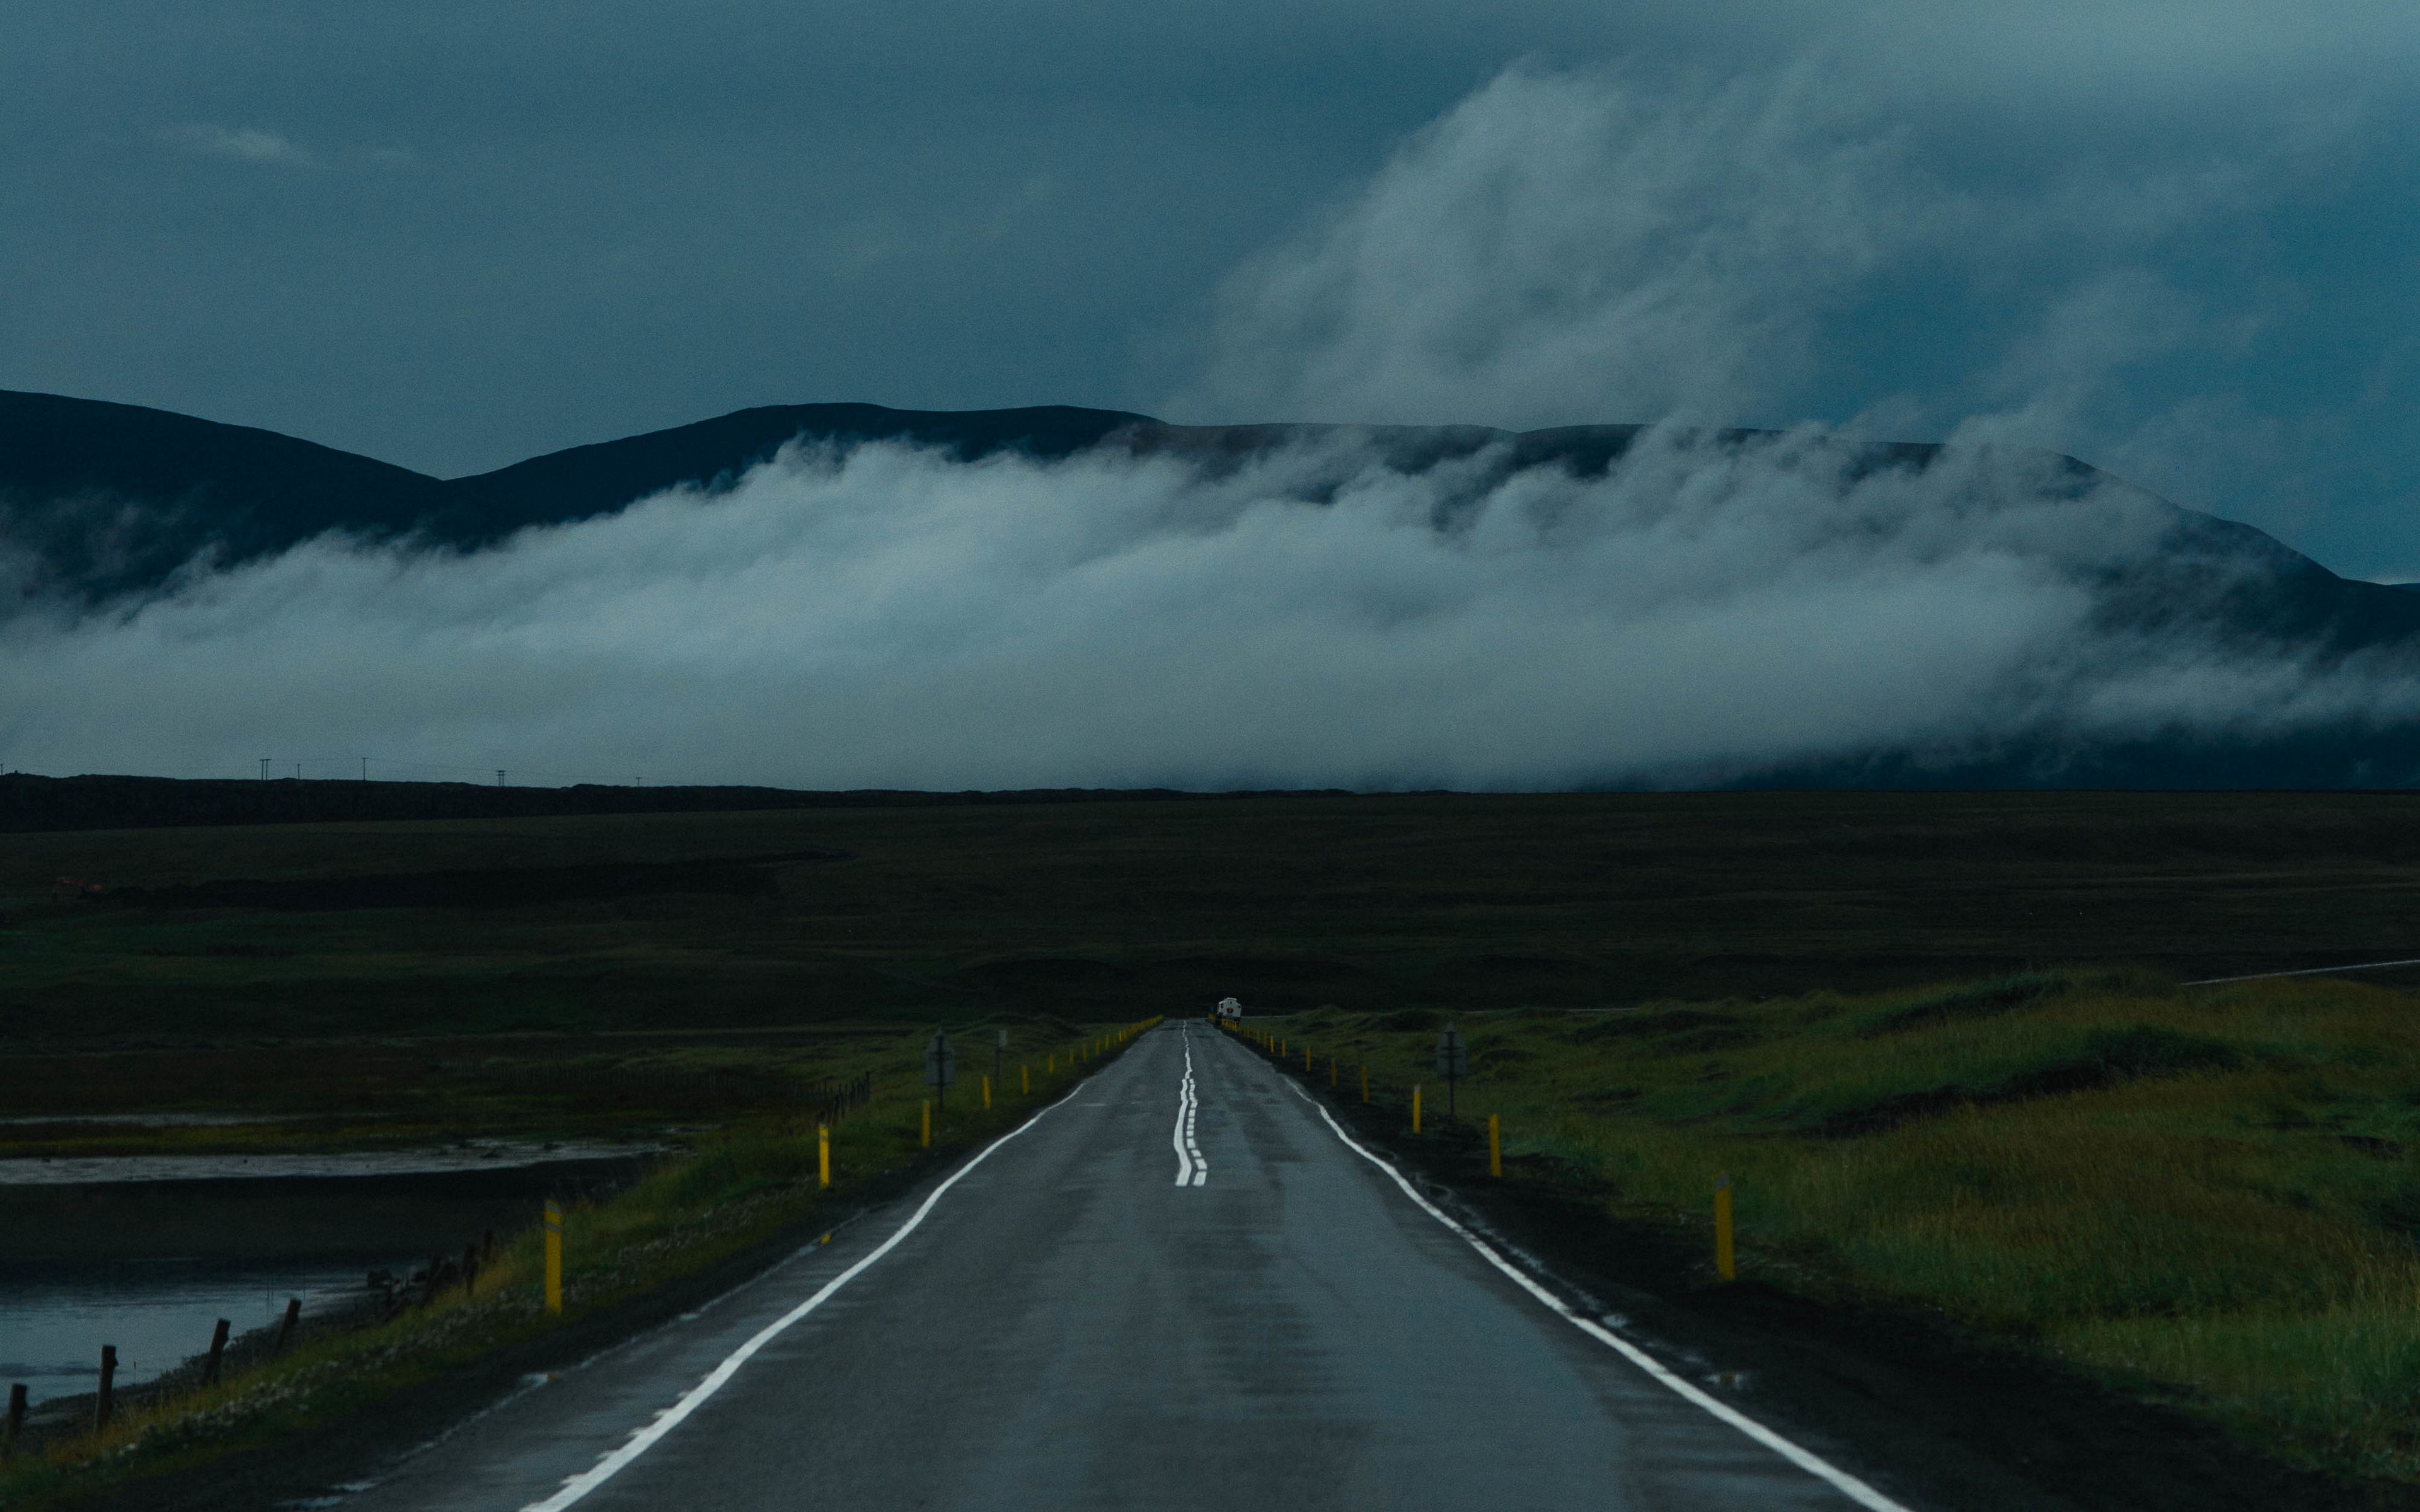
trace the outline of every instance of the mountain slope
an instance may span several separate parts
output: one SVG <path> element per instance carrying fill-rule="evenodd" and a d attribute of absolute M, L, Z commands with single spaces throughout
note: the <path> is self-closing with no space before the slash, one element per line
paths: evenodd
<path fill-rule="evenodd" d="M 527 525 L 567 521 L 609 513 L 643 497 L 684 484 L 709 486 L 732 481 L 796 440 L 850 443 L 893 440 L 944 449 L 964 460 L 1012 450 L 1052 460 L 1089 448 L 1118 429 L 1155 424 L 1141 415 L 1063 407 L 957 412 L 895 410 L 865 403 L 757 407 L 690 424 L 546 455 L 490 472 L 448 482 L 445 502 L 425 524 L 433 535 L 464 544 L 488 542 Z"/>
<path fill-rule="evenodd" d="M 87 603 L 156 591 L 196 557 L 230 563 L 274 553 L 331 530 L 376 539 L 410 536 L 438 547 L 476 549 L 526 527 L 597 517 L 668 487 L 726 486 L 793 441 L 843 443 L 891 440 L 940 449 L 964 461 L 1013 451 L 1050 461 L 1098 446 L 1185 458 L 1216 471 L 1294 442 L 1343 436 L 1395 472 L 1419 473 L 1502 446 L 1487 477 L 1554 466 L 1584 478 L 1602 475 L 1633 447 L 1640 425 L 1579 426 L 1514 433 L 1479 426 L 1172 425 L 1135 413 L 1057 406 L 974 411 L 910 411 L 861 403 L 757 407 L 698 423 L 541 455 L 487 473 L 446 481 L 271 432 L 121 404 L 0 390 L 0 548 L 14 549 L 19 592 Z M 2187 619 L 2226 634 L 2335 653 L 2420 637 L 2420 594 L 2343 579 L 2251 527 L 2165 505 L 2172 522 L 2154 571 L 2099 584 L 2104 619 L 2146 628 Z M 1922 442 L 1853 445 L 1852 474 L 1931 468 L 1943 449 Z M 2059 458 L 2075 495 L 2107 479 L 2081 462 Z M 1764 432 L 1712 432 L 1715 444 L 1751 442 Z M 1350 480 L 1305 483 L 1307 499 Z"/>
<path fill-rule="evenodd" d="M 273 551 L 334 528 L 382 535 L 407 531 L 444 507 L 446 485 L 421 473 L 269 431 L 220 424 L 143 407 L 0 390 L 0 542 L 31 558 L 37 581 L 23 586 L 88 600 L 153 588 L 205 550 L 237 561 Z"/>

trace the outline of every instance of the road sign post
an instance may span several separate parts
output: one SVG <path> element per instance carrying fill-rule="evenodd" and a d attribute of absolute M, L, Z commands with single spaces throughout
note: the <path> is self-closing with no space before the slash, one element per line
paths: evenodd
<path fill-rule="evenodd" d="M 1449 1114 L 1451 1118 L 1456 1112 L 1456 1092 L 1458 1081 L 1467 1073 L 1467 1047 L 1454 1027 L 1450 1024 L 1442 1033 L 1436 1048 L 1436 1066 L 1438 1072 L 1447 1079 L 1449 1087 Z"/>
<path fill-rule="evenodd" d="M 925 1050 L 925 1078 L 927 1085 L 935 1088 L 939 1108 L 946 1113 L 946 1089 L 954 1083 L 954 1049 L 942 1029 L 937 1028 Z"/>

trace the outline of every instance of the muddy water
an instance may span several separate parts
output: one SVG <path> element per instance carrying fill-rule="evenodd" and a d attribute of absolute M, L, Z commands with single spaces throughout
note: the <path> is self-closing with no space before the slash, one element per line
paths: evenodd
<path fill-rule="evenodd" d="M 533 1223 L 544 1199 L 597 1196 L 628 1183 L 652 1157 L 646 1152 L 606 1153 L 591 1146 L 578 1159 L 364 1173 L 356 1162 L 330 1159 L 316 1175 L 280 1164 L 275 1175 L 162 1175 L 126 1162 L 127 1180 L 0 1180 L 0 1382 L 23 1381 L 35 1402 L 93 1391 L 101 1344 L 117 1346 L 119 1384 L 136 1386 L 207 1349 L 216 1319 L 226 1318 L 237 1335 L 276 1320 L 289 1297 L 302 1298 L 306 1315 L 358 1303 L 373 1268 L 403 1274 L 436 1254 L 455 1255 L 492 1228 L 501 1238 Z"/>

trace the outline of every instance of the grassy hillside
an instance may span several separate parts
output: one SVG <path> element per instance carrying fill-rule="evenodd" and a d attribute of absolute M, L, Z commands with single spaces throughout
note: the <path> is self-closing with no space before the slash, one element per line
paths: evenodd
<path fill-rule="evenodd" d="M 2261 982 L 2184 992 L 2149 974 L 2055 972 L 1874 996 L 1808 995 L 1589 1014 L 1535 1011 L 1462 1016 L 1472 1064 L 1458 1125 L 1445 1121 L 1434 1055 L 1442 1014 L 1326 1011 L 1279 1021 L 1296 1072 L 1309 1049 L 1321 1083 L 1334 1056 L 1349 1096 L 1357 1066 L 1369 1065 L 1378 1098 L 1399 1106 L 1424 1082 L 1431 1139 L 1470 1144 L 1487 1113 L 1501 1116 L 1512 1175 L 1595 1186 L 1607 1201 L 1704 1229 L 1718 1177 L 1733 1179 L 1745 1278 L 1798 1289 L 1919 1304 L 2227 1421 L 2250 1437 L 2345 1472 L 2420 1475 L 2420 1022 L 2405 994 L 2338 981 Z"/>

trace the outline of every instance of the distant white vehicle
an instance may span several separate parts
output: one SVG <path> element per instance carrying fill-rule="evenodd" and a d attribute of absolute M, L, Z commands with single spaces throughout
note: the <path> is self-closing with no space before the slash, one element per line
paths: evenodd
<path fill-rule="evenodd" d="M 1223 1020 L 1240 1020 L 1243 1016 L 1243 1008 L 1239 999 L 1231 996 L 1222 999 L 1218 1003 L 1215 1011 L 1217 1017 Z"/>

